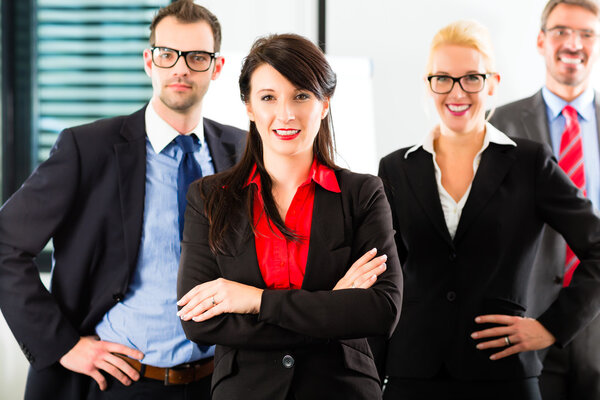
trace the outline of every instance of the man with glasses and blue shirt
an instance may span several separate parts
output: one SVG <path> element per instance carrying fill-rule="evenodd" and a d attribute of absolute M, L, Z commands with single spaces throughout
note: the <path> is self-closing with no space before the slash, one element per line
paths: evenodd
<path fill-rule="evenodd" d="M 197 345 L 186 339 L 177 314 L 176 284 L 186 191 L 190 182 L 202 176 L 225 170 L 238 161 L 245 139 L 243 131 L 201 117 L 202 101 L 211 81 L 219 76 L 225 60 L 219 56 L 221 37 L 220 24 L 213 14 L 189 0 L 180 0 L 160 10 L 151 24 L 150 48 L 143 52 L 144 68 L 152 81 L 153 95 L 148 105 L 131 115 L 107 119 L 64 130 L 59 137 L 48 160 L 40 165 L 0 210 L 0 306 L 9 325 L 31 365 L 25 399 L 209 399 L 214 347 Z M 34 259 L 52 237 L 54 246 L 54 264 L 50 292 L 40 282 Z"/>
<path fill-rule="evenodd" d="M 538 50 L 546 61 L 546 85 L 533 96 L 498 108 L 489 121 L 506 134 L 547 143 L 551 146 L 559 164 L 594 205 L 597 210 L 600 206 L 600 157 L 599 140 L 600 97 L 590 86 L 591 72 L 600 51 L 600 5 L 594 0 L 550 0 L 543 10 L 541 28 L 537 41 Z M 544 367 L 540 380 L 543 399 L 600 400 L 600 315 L 576 336 L 574 340 L 561 348 L 553 345 L 543 357 Z M 537 255 L 529 293 L 529 316 L 536 317 L 552 303 L 561 287 L 569 285 L 572 274 L 577 272 L 578 259 L 560 236 L 546 225 L 544 236 Z"/>

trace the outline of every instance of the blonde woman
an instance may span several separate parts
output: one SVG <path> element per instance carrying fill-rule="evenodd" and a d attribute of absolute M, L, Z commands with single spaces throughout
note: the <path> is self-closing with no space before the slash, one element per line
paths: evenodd
<path fill-rule="evenodd" d="M 541 366 L 534 351 L 553 345 L 565 346 L 596 313 L 600 305 L 600 223 L 591 206 L 558 166 L 546 146 L 522 139 L 511 139 L 486 122 L 485 110 L 500 81 L 495 69 L 493 54 L 487 30 L 477 22 L 461 21 L 450 24 L 439 31 L 432 41 L 425 83 L 441 122 L 416 146 L 396 151 L 381 160 L 379 173 L 384 181 L 392 210 L 397 243 L 405 280 L 404 304 L 399 324 L 388 345 L 386 363 L 387 384 L 384 399 L 540 399 L 537 377 Z M 546 222 L 563 235 L 582 261 L 570 287 L 562 291 L 556 302 L 537 319 L 527 318 L 526 289 L 540 235 Z"/>

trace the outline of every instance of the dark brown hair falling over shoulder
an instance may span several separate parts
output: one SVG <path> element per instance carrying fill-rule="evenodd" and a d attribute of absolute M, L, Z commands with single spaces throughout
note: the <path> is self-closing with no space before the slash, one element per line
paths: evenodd
<path fill-rule="evenodd" d="M 275 225 L 286 238 L 296 240 L 295 234 L 288 229 L 280 216 L 271 192 L 272 183 L 263 163 L 263 149 L 261 139 L 254 122 L 250 122 L 245 151 L 239 163 L 227 172 L 210 177 L 205 178 L 208 190 L 203 190 L 202 196 L 205 202 L 205 211 L 209 220 L 209 245 L 214 253 L 228 253 L 224 238 L 229 229 L 236 229 L 238 222 L 231 219 L 245 216 L 252 226 L 252 213 L 254 185 L 245 185 L 255 164 L 261 180 L 262 195 L 265 206 L 263 211 L 271 223 Z M 276 34 L 257 39 L 243 63 L 239 79 L 240 95 L 245 104 L 250 101 L 252 75 L 259 66 L 267 64 L 275 69 L 297 88 L 310 91 L 321 101 L 329 99 L 333 96 L 337 82 L 336 76 L 321 50 L 309 40 L 297 34 Z M 322 164 L 333 169 L 338 169 L 334 161 L 335 155 L 334 135 L 331 120 L 331 111 L 322 120 L 313 145 L 314 157 Z"/>

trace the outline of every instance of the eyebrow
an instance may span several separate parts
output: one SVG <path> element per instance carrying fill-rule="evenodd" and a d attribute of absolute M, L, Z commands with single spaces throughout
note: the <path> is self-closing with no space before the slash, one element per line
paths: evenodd
<path fill-rule="evenodd" d="M 592 28 L 572 28 L 568 26 L 562 25 L 556 25 L 550 28 L 546 28 L 546 30 L 561 29 L 570 29 L 575 31 L 594 32 L 596 31 Z"/>
<path fill-rule="evenodd" d="M 210 51 L 204 50 L 191 50 L 185 51 L 173 48 L 168 46 L 155 45 L 151 47 L 171 50 L 184 53 L 195 53 L 193 52 L 206 53 L 208 54 L 215 53 Z"/>
<path fill-rule="evenodd" d="M 470 70 L 472 71 L 468 71 L 462 75 L 459 76 L 462 76 L 474 74 L 482 74 L 485 72 L 481 72 L 476 70 Z M 442 75 L 453 76 L 447 72 L 443 71 L 438 71 L 440 72 L 435 72 L 430 75 Z"/>

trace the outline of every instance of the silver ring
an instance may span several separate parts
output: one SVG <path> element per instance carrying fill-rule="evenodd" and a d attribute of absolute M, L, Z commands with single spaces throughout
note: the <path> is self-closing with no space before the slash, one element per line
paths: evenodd
<path fill-rule="evenodd" d="M 505 336 L 504 338 L 506 345 L 507 346 L 511 346 L 512 344 L 508 336 Z"/>
<path fill-rule="evenodd" d="M 213 295 L 212 297 L 212 305 L 215 306 L 216 304 L 214 297 Z"/>

